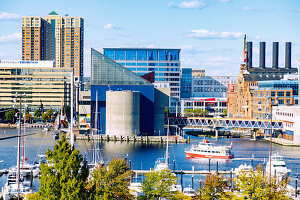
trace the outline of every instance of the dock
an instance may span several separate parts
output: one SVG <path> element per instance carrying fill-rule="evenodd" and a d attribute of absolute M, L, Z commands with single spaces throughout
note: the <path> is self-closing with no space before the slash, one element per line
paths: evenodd
<path fill-rule="evenodd" d="M 119 136 L 99 135 L 94 135 L 93 137 L 89 135 L 76 135 L 76 140 L 92 140 L 94 139 L 100 141 L 108 141 L 106 142 L 112 141 L 131 142 L 150 143 L 166 143 L 168 139 L 169 144 L 170 143 L 188 143 L 190 139 L 186 139 L 181 136 L 177 135 L 177 136 L 134 136 L 129 136 L 123 137 L 125 136 Z"/>
<path fill-rule="evenodd" d="M 294 143 L 293 141 L 282 138 L 272 138 L 272 143 L 278 144 L 284 146 L 299 147 L 300 147 L 300 144 L 298 143 Z M 270 141 L 270 138 L 261 138 L 266 141 Z"/>
<path fill-rule="evenodd" d="M 196 175 L 216 173 L 223 174 L 234 174 L 234 171 L 222 171 L 210 170 L 212 171 L 206 170 L 177 170 L 173 171 L 171 170 L 172 173 L 179 174 L 183 174 L 183 175 L 185 174 Z M 154 171 L 152 170 L 131 170 L 136 174 L 144 174 Z"/>

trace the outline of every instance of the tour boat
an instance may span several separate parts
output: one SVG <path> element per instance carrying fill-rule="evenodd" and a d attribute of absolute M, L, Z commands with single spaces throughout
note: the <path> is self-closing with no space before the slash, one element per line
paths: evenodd
<path fill-rule="evenodd" d="M 271 156 L 271 175 L 276 177 L 277 180 L 281 181 L 287 179 L 291 171 L 290 169 L 287 169 L 285 162 L 283 159 L 283 156 L 277 153 Z M 270 174 L 270 161 L 268 161 L 266 167 L 266 173 L 269 174 Z"/>
<path fill-rule="evenodd" d="M 198 142 L 200 143 L 196 146 L 192 146 L 192 148 L 188 150 L 185 151 L 185 153 L 187 157 L 206 158 L 210 158 L 229 159 L 234 158 L 234 156 L 231 151 L 232 147 L 232 143 L 230 146 L 214 146 L 206 139 L 205 138 L 202 142 Z"/>

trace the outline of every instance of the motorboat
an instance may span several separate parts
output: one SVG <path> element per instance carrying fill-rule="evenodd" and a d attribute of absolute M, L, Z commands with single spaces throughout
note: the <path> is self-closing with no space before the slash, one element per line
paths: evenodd
<path fill-rule="evenodd" d="M 232 143 L 230 146 L 213 146 L 213 144 L 209 142 L 209 140 L 208 139 L 204 139 L 201 143 L 200 141 L 199 144 L 195 146 L 192 146 L 191 149 L 185 151 L 185 153 L 187 157 L 204 158 L 213 158 L 226 159 L 230 159 L 234 158 L 234 156 L 231 151 L 232 147 Z"/>
<path fill-rule="evenodd" d="M 253 171 L 253 167 L 251 165 L 247 165 L 245 162 L 244 164 L 242 164 L 238 167 L 233 170 L 234 173 L 238 176 L 243 175 L 241 174 L 246 173 L 246 176 L 250 176 L 252 171 Z"/>
<path fill-rule="evenodd" d="M 195 197 L 196 195 L 196 193 L 194 189 L 190 187 L 187 187 L 183 189 L 183 194 L 186 196 Z"/>
<path fill-rule="evenodd" d="M 129 187 L 128 187 L 132 195 L 133 195 L 137 198 L 139 196 L 144 195 L 142 188 L 142 183 L 138 182 L 131 182 Z"/>
<path fill-rule="evenodd" d="M 33 191 L 30 185 L 29 186 L 27 182 L 20 182 L 19 185 L 19 187 L 17 183 L 10 183 L 12 184 L 6 183 L 5 185 L 2 189 L 2 192 L 3 200 L 8 200 L 13 198 L 17 198 L 18 196 L 18 190 L 19 188 L 19 192 L 20 196 L 25 196 L 25 195 L 33 193 Z"/>
<path fill-rule="evenodd" d="M 283 161 L 283 156 L 277 153 L 271 156 L 271 175 L 275 177 L 276 177 L 277 180 L 280 181 L 284 180 L 288 178 L 291 171 L 291 170 L 286 167 L 286 164 L 284 160 Z M 269 160 L 266 165 L 266 173 L 269 174 L 270 174 L 270 160 Z"/>

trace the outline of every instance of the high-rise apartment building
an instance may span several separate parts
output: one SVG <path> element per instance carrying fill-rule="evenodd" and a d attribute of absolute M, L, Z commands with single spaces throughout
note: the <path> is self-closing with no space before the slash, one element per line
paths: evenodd
<path fill-rule="evenodd" d="M 75 81 L 79 81 L 83 74 L 83 43 L 84 21 L 82 17 L 59 16 L 56 12 L 51 12 L 46 17 L 30 16 L 22 17 L 22 60 L 53 60 L 55 63 L 55 67 L 64 68 L 73 68 L 74 72 Z"/>

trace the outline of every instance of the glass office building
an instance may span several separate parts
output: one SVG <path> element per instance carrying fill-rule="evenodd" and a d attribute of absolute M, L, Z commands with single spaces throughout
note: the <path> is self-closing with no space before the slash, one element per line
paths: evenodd
<path fill-rule="evenodd" d="M 161 49 L 139 48 L 104 48 L 104 55 L 113 60 L 117 62 L 124 67 L 140 76 L 146 74 L 150 72 L 155 72 L 155 83 L 167 83 L 170 85 L 171 95 L 171 106 L 174 106 L 176 103 L 172 103 L 172 99 L 175 100 L 180 98 L 180 49 Z"/>

